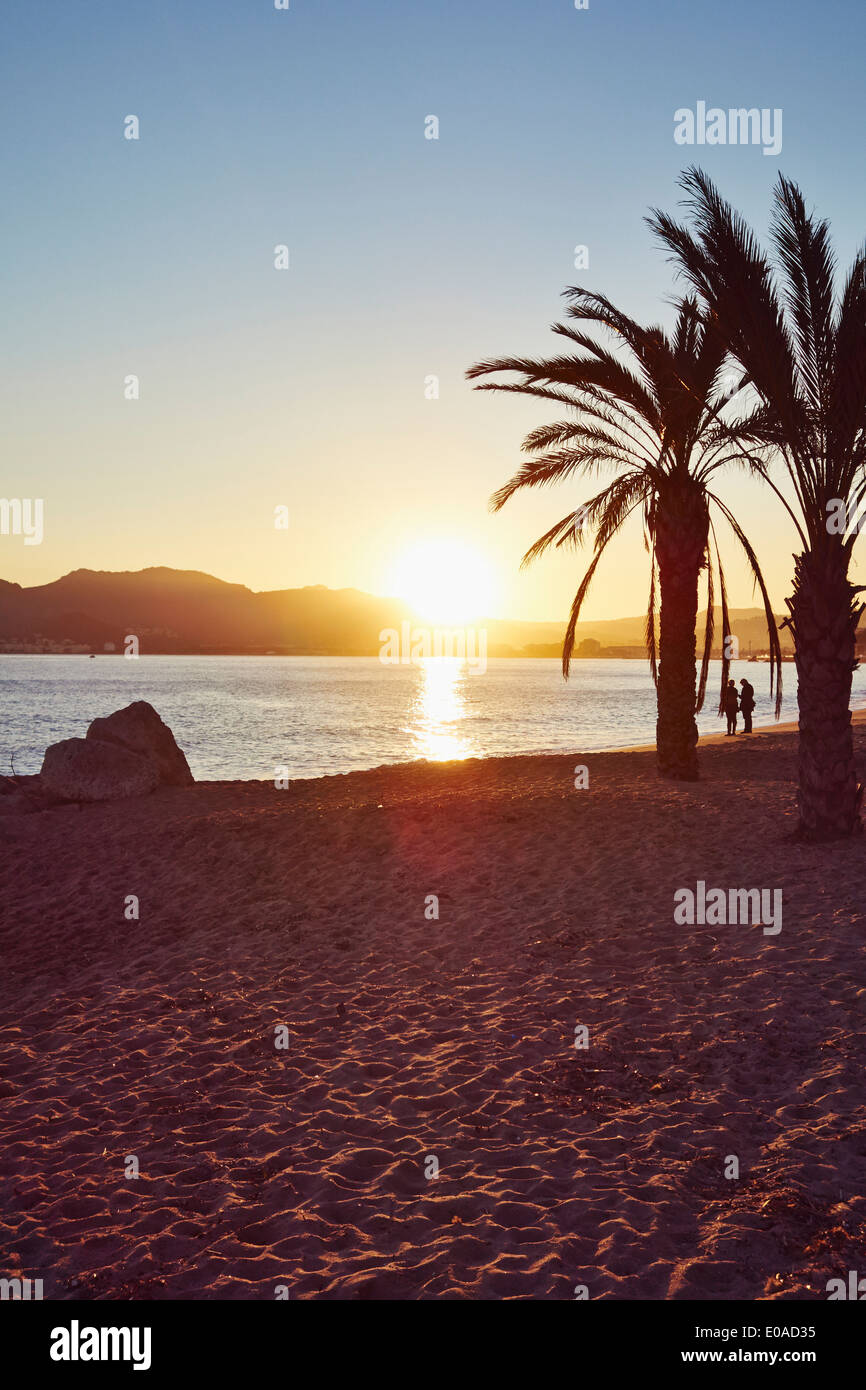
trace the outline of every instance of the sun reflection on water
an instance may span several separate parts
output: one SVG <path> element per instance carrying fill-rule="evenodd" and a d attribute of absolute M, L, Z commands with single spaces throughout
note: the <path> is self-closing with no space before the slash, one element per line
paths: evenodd
<path fill-rule="evenodd" d="M 469 739 L 461 730 L 460 725 L 468 716 L 469 711 L 465 685 L 468 678 L 467 661 L 458 657 L 428 657 L 419 661 L 419 678 L 412 696 L 409 714 L 409 728 L 415 757 L 435 761 L 457 760 L 472 756 L 474 751 Z"/>

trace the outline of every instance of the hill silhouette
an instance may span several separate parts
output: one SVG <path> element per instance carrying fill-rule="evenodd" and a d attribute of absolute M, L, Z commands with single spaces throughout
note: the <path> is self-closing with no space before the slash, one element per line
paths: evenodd
<path fill-rule="evenodd" d="M 46 639 L 53 643 L 77 643 L 101 652 L 108 643 L 120 648 L 127 633 L 138 635 L 142 652 L 325 655 L 378 655 L 382 628 L 398 628 L 403 621 L 421 622 L 404 601 L 348 589 L 334 590 L 321 585 L 257 593 L 243 584 L 229 583 L 202 572 L 158 567 L 132 572 L 113 572 L 78 569 L 51 583 L 29 587 L 0 580 L 0 643 L 7 646 Z M 486 629 L 489 655 L 558 655 L 565 623 L 483 619 L 475 625 Z M 590 638 L 616 654 L 639 654 L 643 643 L 644 616 L 578 624 L 577 643 Z M 754 609 L 731 609 L 731 624 L 744 654 L 750 641 L 757 652 L 767 646 L 761 611 Z"/>

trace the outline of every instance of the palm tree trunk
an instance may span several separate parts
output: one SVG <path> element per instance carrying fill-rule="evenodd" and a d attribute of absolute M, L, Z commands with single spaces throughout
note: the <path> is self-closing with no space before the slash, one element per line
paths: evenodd
<path fill-rule="evenodd" d="M 658 689 L 658 714 L 656 730 L 657 763 L 659 774 L 668 778 L 693 781 L 698 779 L 696 707 L 697 683 L 696 658 L 696 627 L 699 577 L 703 565 L 708 532 L 708 519 L 705 496 L 688 481 L 677 479 L 659 500 L 655 520 L 655 547 L 659 573 L 660 607 Z"/>
<path fill-rule="evenodd" d="M 848 582 L 848 554 L 840 537 L 831 535 L 819 546 L 796 557 L 793 593 L 788 603 L 798 677 L 799 736 L 798 835 L 817 842 L 848 836 L 861 829 L 859 810 L 861 793 L 856 777 L 850 707 L 852 675 L 856 666 L 855 635 L 862 606 L 854 603 L 855 588 Z"/>

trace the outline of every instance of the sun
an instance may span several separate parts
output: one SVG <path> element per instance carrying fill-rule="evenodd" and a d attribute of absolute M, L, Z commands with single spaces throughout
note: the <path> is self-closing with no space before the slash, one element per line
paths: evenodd
<path fill-rule="evenodd" d="M 399 557 L 392 570 L 389 590 L 409 603 L 418 617 L 429 622 L 459 624 L 485 616 L 491 604 L 492 582 L 489 567 L 480 555 L 470 547 L 458 541 L 447 539 L 432 539 L 416 545 Z"/>

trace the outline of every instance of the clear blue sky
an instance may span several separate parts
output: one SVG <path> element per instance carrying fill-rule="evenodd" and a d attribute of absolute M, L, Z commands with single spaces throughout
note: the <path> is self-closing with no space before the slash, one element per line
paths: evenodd
<path fill-rule="evenodd" d="M 847 1 L 591 0 L 588 12 L 565 0 L 331 0 L 293 0 L 287 13 L 265 0 L 90 0 L 84 5 L 11 1 L 2 16 L 2 253 L 7 286 L 2 374 L 3 494 L 45 498 L 46 539 L 39 547 L 0 537 L 0 576 L 41 583 L 77 566 L 114 569 L 160 564 L 202 569 L 261 589 L 319 582 L 383 592 L 395 555 L 432 536 L 456 536 L 482 554 L 496 576 L 494 611 L 518 617 L 561 618 L 575 584 L 575 559 L 558 557 L 520 576 L 516 565 L 525 546 L 583 495 L 539 493 L 488 516 L 486 497 L 513 469 L 524 432 L 547 417 L 542 404 L 474 394 L 462 379 L 465 366 L 483 355 L 551 349 L 562 287 L 579 281 L 606 292 L 637 318 L 664 319 L 672 274 L 641 221 L 648 205 L 674 206 L 678 171 L 696 157 L 761 231 L 778 169 L 794 177 L 831 221 L 843 264 L 866 233 L 864 169 L 866 10 Z M 784 145 L 778 160 L 745 146 L 684 150 L 673 142 L 673 112 L 702 100 L 711 105 L 783 108 Z M 735 480 L 727 492 L 762 545 L 777 601 L 786 593 L 793 540 L 771 503 Z M 641 611 L 646 557 L 626 541 L 601 579 L 586 617 Z M 291 270 L 273 270 L 274 244 L 289 244 Z M 123 377 L 140 375 L 141 400 L 123 400 Z M 750 602 L 750 588 L 735 565 L 733 602 Z M 273 507 L 289 506 L 290 531 L 274 532 Z M 573 269 L 575 244 L 589 246 L 590 270 Z M 127 114 L 140 117 L 140 141 L 122 138 Z M 440 400 L 424 400 L 426 375 L 440 376 Z M 424 117 L 439 117 L 440 140 L 424 140 Z"/>

